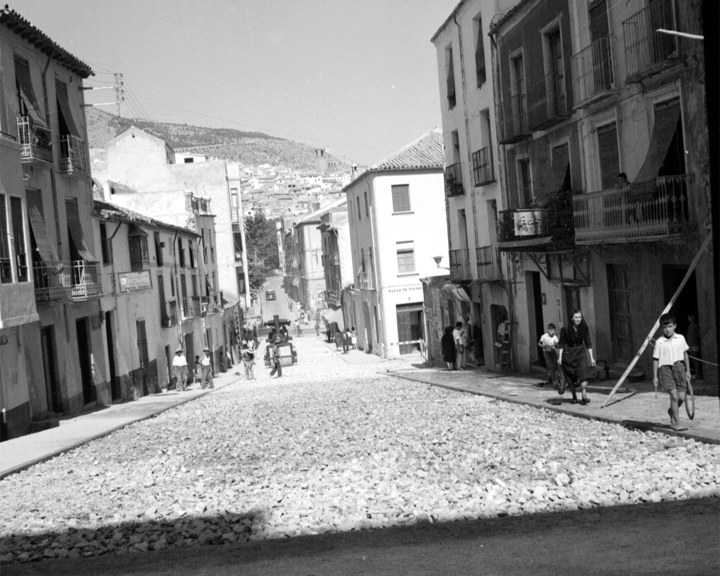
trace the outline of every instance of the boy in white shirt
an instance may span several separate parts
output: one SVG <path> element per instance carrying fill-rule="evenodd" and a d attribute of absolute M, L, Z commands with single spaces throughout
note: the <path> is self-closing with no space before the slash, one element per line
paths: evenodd
<path fill-rule="evenodd" d="M 689 348 L 684 337 L 675 333 L 675 317 L 671 314 L 663 314 L 660 319 L 663 335 L 656 340 L 653 356 L 653 382 L 656 390 L 659 384 L 661 389 L 670 395 L 670 406 L 668 412 L 673 430 L 678 431 L 689 429 L 679 423 L 679 409 L 685 401 L 688 384 L 690 380 L 689 360 L 687 352 Z"/>
<path fill-rule="evenodd" d="M 557 348 L 559 340 L 555 334 L 556 326 L 551 322 L 547 327 L 547 332 L 541 336 L 538 345 L 542 349 L 546 364 L 548 376 L 548 385 L 551 387 L 557 387 L 557 377 L 556 373 L 558 367 Z"/>

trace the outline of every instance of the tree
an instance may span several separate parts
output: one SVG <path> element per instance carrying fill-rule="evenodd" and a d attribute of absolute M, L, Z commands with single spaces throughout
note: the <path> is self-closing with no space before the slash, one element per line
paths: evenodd
<path fill-rule="evenodd" d="M 276 236 L 275 222 L 266 219 L 263 213 L 258 213 L 244 219 L 249 281 L 251 289 L 259 289 L 264 283 L 267 276 L 270 271 L 279 267 L 279 260 Z"/>

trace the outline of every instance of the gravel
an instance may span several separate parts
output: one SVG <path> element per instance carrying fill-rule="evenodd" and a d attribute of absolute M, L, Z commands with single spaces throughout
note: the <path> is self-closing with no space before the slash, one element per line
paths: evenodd
<path fill-rule="evenodd" d="M 432 522 L 438 522 L 718 495 L 720 447 L 654 433 L 632 431 L 619 426 L 404 381 L 384 374 L 388 364 L 349 365 L 317 340 L 308 338 L 298 342 L 300 364 L 286 370 L 283 379 L 270 379 L 263 366 L 256 366 L 257 381 L 244 380 L 0 481 L 0 563 L 159 550 L 166 548 L 241 543 L 254 540 Z"/>

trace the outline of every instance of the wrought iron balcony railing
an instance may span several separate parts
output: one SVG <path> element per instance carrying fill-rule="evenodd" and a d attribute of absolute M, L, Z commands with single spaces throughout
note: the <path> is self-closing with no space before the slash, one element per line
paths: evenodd
<path fill-rule="evenodd" d="M 374 290 L 374 285 L 373 280 L 371 272 L 361 272 L 359 276 L 359 284 L 361 289 Z"/>
<path fill-rule="evenodd" d="M 565 78 L 555 73 L 547 75 L 543 78 L 529 87 L 527 100 L 528 104 L 528 123 L 530 129 L 537 129 L 568 116 L 569 110 L 567 94 L 565 84 Z"/>
<path fill-rule="evenodd" d="M 448 197 L 462 195 L 464 194 L 464 189 L 462 179 L 462 164 L 459 162 L 454 164 L 450 165 L 445 168 L 445 182 L 446 194 Z"/>
<path fill-rule="evenodd" d="M 663 235 L 679 232 L 691 222 L 688 192 L 691 179 L 689 175 L 658 177 L 643 196 L 633 195 L 631 186 L 605 190 L 598 192 L 573 196 L 573 210 L 576 241 L 606 241 L 610 239 L 636 238 Z"/>
<path fill-rule="evenodd" d="M 576 104 L 582 104 L 603 94 L 612 89 L 614 81 L 611 41 L 611 37 L 603 37 L 598 39 L 572 57 L 573 90 Z"/>
<path fill-rule="evenodd" d="M 182 300 L 182 306 L 183 318 L 197 317 L 201 315 L 201 306 L 200 297 L 183 297 Z"/>
<path fill-rule="evenodd" d="M 47 302 L 59 300 L 70 299 L 73 288 L 69 262 L 57 261 L 39 261 L 33 263 L 33 276 L 35 291 L 35 297 L 37 302 Z"/>
<path fill-rule="evenodd" d="M 73 300 L 85 300 L 91 297 L 102 295 L 102 288 L 100 272 L 102 266 L 97 262 L 88 262 L 79 260 L 72 262 L 71 266 L 72 284 L 72 296 Z"/>
<path fill-rule="evenodd" d="M 486 282 L 489 282 L 502 280 L 502 272 L 499 248 L 495 245 L 488 245 L 476 248 L 476 256 L 478 280 Z"/>
<path fill-rule="evenodd" d="M 479 186 L 495 181 L 494 172 L 492 147 L 489 146 L 472 153 L 474 185 Z"/>
<path fill-rule="evenodd" d="M 88 173 L 88 166 L 84 141 L 73 135 L 62 135 L 60 138 L 60 169 L 70 174 L 79 172 L 84 173 Z"/>
<path fill-rule="evenodd" d="M 449 260 L 450 276 L 452 280 L 459 281 L 467 280 L 471 279 L 471 273 L 469 253 L 469 249 L 449 250 Z"/>
<path fill-rule="evenodd" d="M 32 119 L 28 116 L 22 116 L 17 119 L 18 133 L 18 139 L 21 146 L 21 160 L 28 162 L 38 160 L 50 163 L 53 163 L 52 140 L 51 131 L 47 128 L 33 123 Z"/>
<path fill-rule="evenodd" d="M 679 46 L 677 37 L 657 32 L 657 28 L 675 30 L 672 0 L 656 0 L 649 3 L 647 7 L 641 10 L 623 22 L 623 32 L 628 80 L 632 81 L 638 78 L 646 71 L 665 61 L 678 56 Z"/>
<path fill-rule="evenodd" d="M 502 139 L 502 143 L 511 143 L 526 138 L 530 136 L 528 125 L 528 121 L 526 103 L 526 96 L 524 93 L 511 96 L 509 106 L 506 102 L 503 106 Z"/>

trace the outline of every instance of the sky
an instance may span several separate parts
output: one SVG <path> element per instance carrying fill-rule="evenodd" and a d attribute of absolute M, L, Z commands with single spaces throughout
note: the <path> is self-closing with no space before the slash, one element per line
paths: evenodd
<path fill-rule="evenodd" d="M 114 73 L 123 73 L 126 100 L 120 109 L 124 117 L 261 132 L 322 148 L 363 165 L 376 163 L 441 123 L 436 50 L 430 40 L 460 0 L 142 0 L 7 0 L 10 6 L 67 51 L 92 67 L 96 74 L 85 85 L 113 87 Z M 86 102 L 115 102 L 114 90 L 86 91 Z M 115 105 L 100 108 L 116 114 Z"/>

